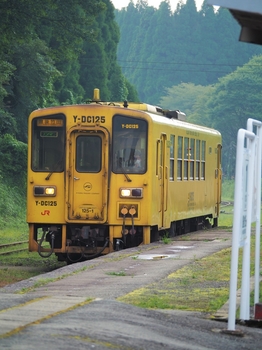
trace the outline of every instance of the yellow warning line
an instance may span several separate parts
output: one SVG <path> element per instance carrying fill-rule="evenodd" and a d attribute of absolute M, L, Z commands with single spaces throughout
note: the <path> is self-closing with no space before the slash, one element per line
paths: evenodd
<path fill-rule="evenodd" d="M 48 296 L 42 296 L 44 297 L 39 297 L 23 303 L 15 305 L 11 307 L 1 310 L 0 309 L 0 314 L 8 311 L 23 307 L 31 304 L 38 301 L 48 298 L 51 298 Z"/>
<path fill-rule="evenodd" d="M 6 338 L 18 333 L 28 327 L 39 324 L 46 320 L 51 318 L 69 311 L 87 304 L 91 303 L 94 299 L 87 299 L 87 300 L 76 304 L 70 307 L 48 315 L 41 318 L 36 321 L 31 322 L 24 325 L 16 328 L 11 331 L 4 334 L 0 335 L 0 339 Z M 20 307 L 23 305 L 30 304 L 30 302 L 26 302 L 28 303 L 21 304 L 18 306 L 17 307 Z M 38 300 L 40 300 L 45 298 L 47 297 L 42 297 L 44 298 L 38 298 Z M 15 309 L 16 307 L 7 309 L 5 310 Z"/>

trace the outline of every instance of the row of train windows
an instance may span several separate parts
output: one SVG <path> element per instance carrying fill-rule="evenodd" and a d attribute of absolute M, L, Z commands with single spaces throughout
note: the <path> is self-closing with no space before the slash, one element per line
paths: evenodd
<path fill-rule="evenodd" d="M 205 180 L 205 172 L 206 150 L 206 141 L 186 137 L 178 136 L 177 144 L 177 148 L 175 151 L 175 136 L 171 134 L 170 139 L 170 180 L 174 181 L 175 174 L 178 180 Z M 176 175 L 175 173 L 175 158 L 177 163 L 176 169 Z"/>

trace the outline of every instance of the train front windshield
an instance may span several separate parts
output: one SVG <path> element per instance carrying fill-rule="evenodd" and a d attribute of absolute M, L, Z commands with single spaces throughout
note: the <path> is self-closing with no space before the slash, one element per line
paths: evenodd
<path fill-rule="evenodd" d="M 31 166 L 33 171 L 56 172 L 62 172 L 64 169 L 65 141 L 65 119 L 63 115 L 56 115 L 52 116 L 36 118 L 32 121 L 32 161 Z"/>
<path fill-rule="evenodd" d="M 113 173 L 140 173 L 142 174 L 146 172 L 147 162 L 146 156 L 147 146 L 147 121 L 136 118 L 117 115 L 113 117 Z"/>

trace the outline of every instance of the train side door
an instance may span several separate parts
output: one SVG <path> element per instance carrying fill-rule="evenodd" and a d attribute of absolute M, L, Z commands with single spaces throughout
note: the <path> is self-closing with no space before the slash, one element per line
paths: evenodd
<path fill-rule="evenodd" d="M 102 131 L 82 131 L 76 130 L 70 133 L 69 166 L 68 179 L 69 183 L 68 190 L 68 220 L 85 220 L 86 223 L 104 223 L 107 219 L 107 203 L 108 163 L 108 153 L 107 148 L 108 142 L 107 135 Z"/>
<path fill-rule="evenodd" d="M 167 138 L 166 134 L 161 134 L 160 139 L 158 142 L 157 148 L 158 148 L 157 154 L 158 160 L 157 159 L 158 167 L 157 173 L 158 177 L 158 184 L 159 206 L 159 228 L 164 227 L 166 226 L 165 219 L 165 215 L 167 211 L 167 206 L 168 184 L 168 176 L 167 161 L 166 157 L 167 149 Z"/>
<path fill-rule="evenodd" d="M 217 167 L 216 171 L 217 193 L 216 192 L 217 216 L 218 216 L 220 212 L 221 194 L 222 177 L 221 160 L 221 153 L 222 145 L 220 144 L 218 144 L 217 149 Z"/>

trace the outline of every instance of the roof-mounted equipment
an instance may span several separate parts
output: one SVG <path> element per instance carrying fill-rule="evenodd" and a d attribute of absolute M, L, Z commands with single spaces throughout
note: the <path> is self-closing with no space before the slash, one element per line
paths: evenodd
<path fill-rule="evenodd" d="M 184 121 L 186 120 L 186 114 L 182 112 L 179 110 L 173 110 L 175 111 L 169 110 L 163 110 L 164 115 L 168 118 L 171 119 L 176 119 Z"/>
<path fill-rule="evenodd" d="M 101 101 L 100 98 L 100 90 L 97 88 L 95 88 L 94 91 L 93 98 L 92 102 L 100 102 Z"/>

